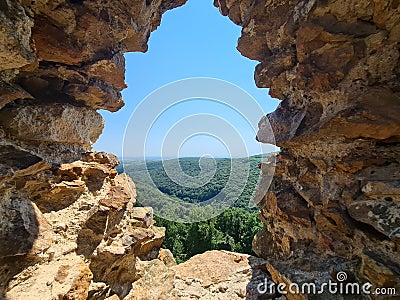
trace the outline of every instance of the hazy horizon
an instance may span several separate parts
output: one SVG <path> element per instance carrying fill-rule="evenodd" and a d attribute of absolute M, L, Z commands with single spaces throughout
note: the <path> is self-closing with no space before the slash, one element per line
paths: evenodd
<path fill-rule="evenodd" d="M 169 156 L 171 157 L 151 156 L 145 156 L 144 159 L 147 160 L 159 160 L 166 159 L 164 160 L 177 159 L 197 159 L 203 157 L 201 156 L 181 156 L 177 157 Z M 213 159 L 211 158 L 220 159 L 238 159 L 257 156 L 273 154 L 280 152 L 278 150 L 276 151 L 265 153 L 254 154 L 247 156 L 237 156 L 233 157 L 221 156 L 213 156 L 209 158 Z M 124 160 L 141 160 L 144 158 L 140 157 L 126 156 L 127 157 L 117 156 L 121 161 Z"/>

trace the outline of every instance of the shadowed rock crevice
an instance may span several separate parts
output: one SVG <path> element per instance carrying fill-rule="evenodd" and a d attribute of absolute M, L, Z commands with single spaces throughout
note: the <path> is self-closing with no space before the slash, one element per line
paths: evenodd
<path fill-rule="evenodd" d="M 3 258 L 0 258 L 0 281 L 1 279 L 0 288 L 0 299 L 7 299 L 6 297 L 8 288 L 8 284 L 13 277 L 34 263 L 32 260 L 27 259 L 26 255 L 22 256 L 19 256 Z"/>
<path fill-rule="evenodd" d="M 104 236 L 105 228 L 106 230 L 107 218 L 108 212 L 104 210 L 100 210 L 92 215 L 85 223 L 82 228 L 79 232 L 77 239 L 77 249 L 76 251 L 78 255 L 82 254 L 87 258 L 91 257 L 90 256 L 100 243 Z"/>

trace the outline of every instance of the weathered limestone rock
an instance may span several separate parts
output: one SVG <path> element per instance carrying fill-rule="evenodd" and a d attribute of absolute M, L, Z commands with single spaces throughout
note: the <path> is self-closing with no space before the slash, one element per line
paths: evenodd
<path fill-rule="evenodd" d="M 259 299 L 256 288 L 270 274 L 276 282 L 325 281 L 340 270 L 350 271 L 356 280 L 372 282 L 376 286 L 394 286 L 399 292 L 399 191 L 400 171 L 399 76 L 400 6 L 397 0 L 258 1 L 242 0 L 214 0 L 221 12 L 243 28 L 237 48 L 244 56 L 260 61 L 255 73 L 256 85 L 270 88 L 270 94 L 282 100 L 278 109 L 260 121 L 259 142 L 269 142 L 264 131 L 264 121 L 268 118 L 276 134 L 276 141 L 281 148 L 271 191 L 259 198 L 260 218 L 266 226 L 253 242 L 254 252 L 269 259 L 268 264 L 253 257 L 224 252 L 210 252 L 194 258 L 185 264 L 168 268 L 165 264 L 174 264 L 159 251 L 165 230 L 154 226 L 150 208 L 134 208 L 135 195 L 132 183 L 125 176 L 118 176 L 114 168 L 119 163 L 115 157 L 99 153 L 86 153 L 101 132 L 102 120 L 96 109 L 118 110 L 124 105 L 120 92 L 125 86 L 123 53 L 127 51 L 146 51 L 149 35 L 160 23 L 162 12 L 184 4 L 185 0 L 93 1 L 1 0 L 0 5 L 0 215 L 0 298 L 118 299 L 127 295 L 127 299 L 182 298 Z M 271 176 L 269 165 L 261 166 L 264 176 Z M 262 295 L 271 298 L 279 295 Z"/>
<path fill-rule="evenodd" d="M 33 23 L 25 10 L 18 1 L 3 1 L 0 11 L 0 58 L 1 62 L 0 71 L 11 69 L 17 69 L 33 62 L 35 58 L 31 46 L 30 35 L 31 37 L 31 30 Z"/>
<path fill-rule="evenodd" d="M 2 245 L 0 255 L 1 267 L 14 272 L 2 272 L 1 278 L 3 283 L 11 282 L 8 286 L 2 286 L 7 297 L 21 299 L 30 293 L 43 293 L 49 297 L 63 297 L 67 299 L 86 299 L 89 294 L 89 284 L 91 280 L 104 283 L 108 292 L 122 297 L 129 293 L 133 282 L 140 278 L 135 267 L 137 259 L 156 259 L 165 234 L 165 228 L 154 227 L 152 208 L 134 207 L 136 200 L 135 186 L 126 174 L 117 174 L 114 168 L 119 163 L 115 156 L 108 154 L 91 152 L 82 157 L 82 160 L 60 165 L 51 165 L 33 161 L 30 166 L 19 166 L 8 164 L 12 168 L 14 176 L 11 180 L 17 182 L 12 192 L 4 195 L 1 206 L 0 237 Z M 16 256 L 25 259 L 15 261 Z"/>
<path fill-rule="evenodd" d="M 174 271 L 166 267 L 161 261 L 156 259 L 156 260 L 140 262 L 141 266 L 137 266 L 141 269 L 143 276 L 132 284 L 132 288 L 128 295 L 123 299 L 132 300 L 136 300 L 159 299 L 161 300 L 178 299 L 174 290 L 174 285 L 173 284 L 175 276 Z"/>
<path fill-rule="evenodd" d="M 20 99 L 24 99 L 24 98 L 28 99 L 32 99 L 33 97 L 27 92 L 17 85 L 15 84 L 7 84 L 1 81 L 0 86 L 0 109 L 4 107 L 7 104 L 15 100 Z"/>
<path fill-rule="evenodd" d="M 106 282 L 121 298 L 128 294 L 133 282 L 138 278 L 138 273 L 136 269 L 136 261 L 140 258 L 153 259 L 157 258 L 158 252 L 165 236 L 165 228 L 160 228 L 153 226 L 152 213 L 152 208 L 135 207 L 129 208 L 119 223 L 109 229 L 105 228 L 106 235 L 93 253 L 90 258 L 90 268 L 93 272 L 95 281 Z M 136 221 L 144 216 L 139 213 L 142 211 L 148 211 L 144 215 L 149 215 L 151 219 L 147 223 L 139 223 Z"/>
<path fill-rule="evenodd" d="M 0 258 L 2 258 L 19 255 L 28 255 L 33 256 L 41 254 L 49 248 L 52 242 L 52 234 L 50 226 L 36 205 L 27 199 L 14 199 L 20 195 L 16 194 L 17 195 L 3 195 L 3 205 L 1 209 L 2 220 L 0 222 L 0 233 L 1 241 Z"/>
<path fill-rule="evenodd" d="M 83 300 L 87 298 L 89 285 L 92 278 L 92 274 L 88 267 L 81 258 L 72 254 L 69 254 L 61 259 L 29 269 L 24 270 L 21 274 L 11 281 L 9 287 L 10 291 L 8 291 L 7 296 L 10 299 L 60 299 L 58 298 Z"/>
<path fill-rule="evenodd" d="M 356 220 L 372 226 L 377 230 L 392 239 L 400 237 L 400 217 L 399 213 L 400 209 L 400 205 L 397 203 L 393 203 L 389 201 L 365 200 L 367 201 L 356 201 L 348 206 L 348 210 L 349 214 Z"/>
<path fill-rule="evenodd" d="M 103 299 L 129 293 L 132 281 L 139 279 L 134 268 L 124 276 L 122 268 L 115 277 L 112 268 L 131 262 L 134 267 L 137 257 L 150 260 L 156 258 L 166 230 L 154 226 L 152 210 L 147 208 L 134 208 L 136 194 L 133 182 L 125 175 L 118 175 L 115 169 L 119 162 L 114 155 L 91 152 L 91 147 L 102 132 L 103 120 L 97 109 L 116 111 L 124 105 L 120 91 L 126 87 L 124 80 L 125 64 L 123 53 L 127 51 L 146 51 L 150 34 L 160 23 L 162 13 L 183 4 L 183 0 L 133 1 L 51 1 L 1 0 L 0 5 L 0 244 L 0 299 Z M 102 252 L 107 258 L 102 260 L 97 259 Z M 96 281 L 105 279 L 106 283 Z"/>
<path fill-rule="evenodd" d="M 132 291 L 123 299 L 136 299 L 140 300 L 151 299 L 219 299 L 223 300 L 240 299 L 261 299 L 260 297 L 272 298 L 273 295 L 267 294 L 261 294 L 257 292 L 257 286 L 269 280 L 271 282 L 271 278 L 267 273 L 265 260 L 248 255 L 224 251 L 209 251 L 195 256 L 184 263 L 168 268 L 159 260 L 145 261 L 138 261 L 137 268 L 145 275 L 133 283 Z"/>
<path fill-rule="evenodd" d="M 22 0 L 22 5 L 18 2 L 6 0 L 2 5 L 0 18 L 1 40 L 0 58 L 2 62 L 1 70 L 8 70 L 8 76 L 0 79 L 6 83 L 16 83 L 36 99 L 42 101 L 77 103 L 97 109 L 116 111 L 124 105 L 120 92 L 126 86 L 124 82 L 124 62 L 123 53 L 127 51 L 146 51 L 148 39 L 151 31 L 155 30 L 160 23 L 162 13 L 185 3 L 185 1 L 121 1 L 107 3 L 88 1 L 71 2 L 67 1 L 58 1 L 54 3 L 46 1 L 27 2 Z"/>
<path fill-rule="evenodd" d="M 163 249 L 162 247 L 159 251 L 158 256 L 157 258 L 163 262 L 167 267 L 171 267 L 176 265 L 176 261 L 172 253 L 169 249 Z"/>
<path fill-rule="evenodd" d="M 368 280 L 376 286 L 384 284 L 400 289 L 400 281 L 398 247 L 400 211 L 398 204 L 400 161 L 399 85 L 400 67 L 398 44 L 400 40 L 400 6 L 398 1 L 332 1 L 272 1 L 220 0 L 214 2 L 221 12 L 243 28 L 237 47 L 243 55 L 260 62 L 255 71 L 256 84 L 260 87 L 268 87 L 270 95 L 282 100 L 278 108 L 260 121 L 257 139 L 265 143 L 271 142 L 265 124 L 267 120 L 271 123 L 277 144 L 281 149 L 275 168 L 275 175 L 269 192 L 257 202 L 261 209 L 260 218 L 266 227 L 254 238 L 253 249 L 259 255 L 270 260 L 270 272 L 275 273 L 274 280 L 281 281 L 305 270 L 310 256 L 327 262 L 318 265 L 320 274 L 330 269 L 329 258 L 359 262 L 354 271 L 358 281 Z M 264 177 L 270 176 L 271 168 L 266 163 L 261 167 Z M 328 278 L 326 274 L 320 278 Z"/>
<path fill-rule="evenodd" d="M 100 114 L 89 108 L 80 108 L 67 104 L 53 104 L 45 105 L 15 105 L 5 108 L 0 111 L 0 125 L 5 135 L 5 140 L 8 142 L 28 150 L 32 153 L 41 157 L 48 161 L 61 162 L 63 158 L 54 153 L 54 149 L 62 146 L 64 152 L 79 153 L 89 150 L 101 133 L 103 128 L 103 120 Z"/>
<path fill-rule="evenodd" d="M 393 266 L 381 262 L 383 260 L 373 254 L 375 253 L 368 252 L 362 255 L 362 263 L 361 270 L 363 275 L 370 281 L 375 283 L 379 288 L 380 286 L 387 287 L 392 287 L 398 285 L 398 276 L 397 272 L 393 268 Z"/>

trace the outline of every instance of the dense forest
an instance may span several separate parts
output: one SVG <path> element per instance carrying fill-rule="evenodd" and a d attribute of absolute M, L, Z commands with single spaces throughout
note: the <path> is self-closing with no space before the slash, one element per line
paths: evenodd
<path fill-rule="evenodd" d="M 262 228 L 262 223 L 258 220 L 256 211 L 250 212 L 240 208 L 230 208 L 218 216 L 207 221 L 192 223 L 179 223 L 155 217 L 158 226 L 162 226 L 166 227 L 166 236 L 164 242 L 164 247 L 171 250 L 178 263 L 185 261 L 194 255 L 210 250 L 226 250 L 251 254 L 251 245 L 254 234 Z"/>
<path fill-rule="evenodd" d="M 134 179 L 136 185 L 138 205 L 150 205 L 163 213 L 159 215 L 168 217 L 162 218 L 156 214 L 155 219 L 157 225 L 166 227 L 166 235 L 163 247 L 170 249 L 178 262 L 182 262 L 194 255 L 209 250 L 227 250 L 251 254 L 251 244 L 254 234 L 263 227 L 257 216 L 257 208 L 251 205 L 251 201 L 260 173 L 258 164 L 266 160 L 270 154 L 253 156 L 249 158 L 237 158 L 233 159 L 221 158 L 211 159 L 185 158 L 163 161 L 156 160 L 140 161 L 134 160 L 126 161 L 117 168 L 119 172 L 124 171 Z M 171 200 L 189 203 L 201 203 L 218 197 L 222 199 L 227 206 L 222 213 L 205 221 L 192 223 L 188 221 L 184 223 L 172 221 L 177 214 L 178 207 L 171 205 Z M 179 179 L 184 180 L 193 176 L 201 179 L 191 184 L 183 184 Z M 197 211 L 188 216 L 188 220 L 193 219 L 194 215 L 205 212 Z M 167 206 L 161 206 L 165 201 L 169 201 Z"/>

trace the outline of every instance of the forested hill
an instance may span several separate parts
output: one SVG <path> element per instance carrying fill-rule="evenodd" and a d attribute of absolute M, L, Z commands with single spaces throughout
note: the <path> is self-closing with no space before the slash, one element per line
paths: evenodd
<path fill-rule="evenodd" d="M 236 158 L 232 159 L 224 158 L 209 159 L 189 158 L 181 158 L 167 161 L 149 160 L 145 162 L 136 160 L 126 160 L 117 168 L 119 172 L 125 171 L 135 182 L 137 190 L 137 200 L 139 205 L 150 200 L 165 198 L 174 199 L 192 203 L 199 203 L 209 200 L 218 195 L 223 197 L 227 203 L 233 202 L 231 207 L 218 216 L 207 221 L 195 223 L 177 223 L 154 216 L 158 226 L 163 226 L 167 228 L 164 246 L 172 251 L 178 262 L 184 261 L 196 254 L 213 249 L 222 249 L 251 254 L 251 243 L 254 235 L 262 226 L 257 217 L 257 208 L 249 206 L 260 174 L 258 164 L 265 161 L 272 153 L 244 158 Z M 186 175 L 203 177 L 207 178 L 206 184 L 194 187 L 187 187 L 172 180 Z M 244 177 L 238 172 L 244 172 L 242 166 L 248 167 L 249 171 Z M 240 180 L 227 181 L 231 178 L 246 178 L 246 181 Z M 172 208 L 167 214 L 173 216 L 174 212 Z M 152 183 L 150 183 L 148 173 L 151 178 Z"/>

